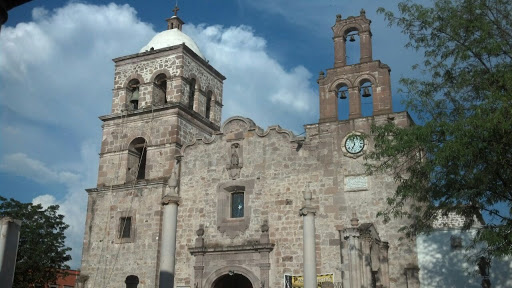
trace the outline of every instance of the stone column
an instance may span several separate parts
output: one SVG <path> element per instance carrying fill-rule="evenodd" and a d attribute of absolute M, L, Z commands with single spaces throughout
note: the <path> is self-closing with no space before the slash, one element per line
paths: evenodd
<path fill-rule="evenodd" d="M 366 32 L 361 32 L 359 33 L 360 41 L 360 63 L 371 62 L 372 60 L 372 49 L 371 36 L 371 32 L 369 31 L 364 31 Z"/>
<path fill-rule="evenodd" d="M 363 260 L 362 275 L 363 286 L 366 287 L 371 287 L 372 281 L 372 273 L 370 249 L 372 239 L 368 236 L 370 235 L 364 235 L 366 236 L 361 239 L 361 247 Z"/>
<path fill-rule="evenodd" d="M 304 288 L 317 288 L 316 263 L 315 222 L 315 217 L 316 209 L 312 207 L 311 203 L 312 195 L 308 188 L 304 193 L 304 197 L 305 203 L 304 207 L 300 210 L 300 214 L 303 218 L 303 250 Z"/>
<path fill-rule="evenodd" d="M 334 66 L 335 68 L 345 66 L 346 64 L 346 40 L 345 36 L 339 36 L 334 38 L 335 61 Z"/>
<path fill-rule="evenodd" d="M 362 287 L 362 259 L 360 241 L 360 233 L 358 227 L 359 225 L 358 220 L 355 215 L 351 220 L 351 228 L 347 228 L 343 230 L 345 240 L 347 244 L 349 284 L 351 284 L 347 287 L 354 288 L 358 288 Z"/>
<path fill-rule="evenodd" d="M 175 265 L 176 238 L 177 226 L 177 215 L 180 198 L 176 192 L 177 182 L 175 173 L 172 173 L 168 183 L 167 194 L 162 199 L 163 210 L 162 227 L 162 231 L 160 243 L 160 255 L 159 288 L 170 288 L 174 287 Z"/>
<path fill-rule="evenodd" d="M 389 264 L 388 257 L 389 243 L 387 242 L 382 242 L 380 245 L 380 256 L 381 278 L 381 282 L 384 287 L 389 287 L 390 283 L 389 282 Z"/>
<path fill-rule="evenodd" d="M 260 265 L 259 263 L 260 271 L 260 284 L 261 288 L 269 288 L 269 272 L 271 267 L 270 262 L 269 256 L 271 249 L 263 249 L 259 251 L 260 257 Z M 269 234 L 269 230 L 268 221 L 264 219 L 263 225 L 262 223 L 261 227 L 260 244 L 266 244 L 270 243 Z"/>
<path fill-rule="evenodd" d="M 196 254 L 195 257 L 194 274 L 195 288 L 202 288 L 204 267 L 204 254 Z M 198 248 L 204 249 L 205 244 L 204 239 L 204 226 L 205 225 L 201 224 L 196 232 L 197 237 L 195 241 L 195 247 Z"/>
<path fill-rule="evenodd" d="M 351 119 L 360 118 L 362 115 L 361 108 L 361 104 L 360 87 L 358 86 L 354 86 L 356 87 L 351 87 L 347 90 L 349 90 L 349 119 Z"/>
<path fill-rule="evenodd" d="M 0 228 L 0 283 L 2 283 L 2 287 L 10 288 L 12 285 L 14 276 L 19 237 L 21 224 L 21 220 L 16 220 L 9 217 L 5 217 L 0 220 L 1 225 Z"/>

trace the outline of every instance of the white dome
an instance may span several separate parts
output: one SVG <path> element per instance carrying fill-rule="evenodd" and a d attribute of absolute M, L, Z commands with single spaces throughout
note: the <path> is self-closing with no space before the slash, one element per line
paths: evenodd
<path fill-rule="evenodd" d="M 143 52 L 148 51 L 152 48 L 156 49 L 155 50 L 163 48 L 181 44 L 183 43 L 189 48 L 202 58 L 205 59 L 198 47 L 192 39 L 187 35 L 178 29 L 170 29 L 172 30 L 167 30 L 159 33 L 153 37 L 151 41 L 138 52 Z"/>

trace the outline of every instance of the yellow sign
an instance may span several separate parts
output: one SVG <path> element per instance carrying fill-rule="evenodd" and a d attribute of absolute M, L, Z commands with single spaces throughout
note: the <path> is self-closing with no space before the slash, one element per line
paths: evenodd
<path fill-rule="evenodd" d="M 325 282 L 329 282 L 334 283 L 334 276 L 331 272 L 331 274 L 318 274 L 317 276 L 317 280 L 318 288 L 321 288 L 321 284 Z M 286 287 L 288 288 L 291 287 L 291 288 L 300 287 L 304 287 L 304 281 L 303 276 L 290 276 L 286 275 L 286 276 L 291 278 L 290 281 L 291 286 Z"/>

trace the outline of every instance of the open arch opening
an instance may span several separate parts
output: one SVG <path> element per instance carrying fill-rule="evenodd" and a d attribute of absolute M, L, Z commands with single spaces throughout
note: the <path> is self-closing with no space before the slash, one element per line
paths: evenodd
<path fill-rule="evenodd" d="M 348 119 L 349 115 L 349 93 L 348 86 L 344 84 L 340 85 L 335 92 L 335 93 L 338 99 L 337 101 L 338 105 L 337 110 L 338 108 L 338 120 L 341 120 Z"/>
<path fill-rule="evenodd" d="M 196 79 L 192 78 L 190 81 L 189 88 L 188 107 L 190 110 L 194 110 L 194 105 L 196 89 Z"/>
<path fill-rule="evenodd" d="M 212 288 L 253 288 L 251 281 L 248 278 L 241 274 L 235 273 L 231 271 L 227 274 L 225 274 L 216 279 L 212 285 Z"/>
<path fill-rule="evenodd" d="M 146 141 L 143 137 L 138 137 L 131 142 L 128 149 L 128 157 L 127 180 L 130 181 L 136 180 L 145 179 L 146 169 L 146 150 L 147 146 Z"/>
<path fill-rule="evenodd" d="M 346 31 L 346 39 L 345 43 L 346 47 L 345 46 L 346 52 L 346 63 L 347 65 L 351 65 L 360 63 L 361 51 L 361 44 L 359 35 L 359 31 L 355 28 L 351 28 Z"/>
<path fill-rule="evenodd" d="M 154 81 L 155 85 L 155 90 L 157 91 L 153 91 L 153 97 L 154 101 L 156 104 L 160 104 L 167 103 L 167 76 L 163 73 L 156 76 Z"/>
<path fill-rule="evenodd" d="M 373 103 L 374 99 L 373 94 L 372 84 L 369 80 L 365 79 L 361 81 L 360 80 L 359 90 L 361 102 L 361 115 L 364 117 L 373 115 Z"/>
<path fill-rule="evenodd" d="M 133 79 L 129 81 L 127 86 L 128 90 L 127 100 L 129 101 L 130 105 L 130 106 L 133 110 L 137 110 L 139 106 L 139 102 L 140 90 L 139 85 L 140 87 L 140 81 L 137 79 Z"/>
<path fill-rule="evenodd" d="M 211 117 L 211 105 L 213 92 L 210 90 L 209 90 L 206 95 L 206 100 L 205 117 L 208 119 L 212 118 Z"/>

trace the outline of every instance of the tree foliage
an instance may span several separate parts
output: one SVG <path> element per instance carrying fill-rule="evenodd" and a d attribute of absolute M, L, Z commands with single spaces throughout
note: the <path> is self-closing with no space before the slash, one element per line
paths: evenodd
<path fill-rule="evenodd" d="M 421 71 L 419 78 L 404 78 L 400 80 L 407 109 L 417 116 L 420 124 L 402 129 L 390 123 L 373 127 L 372 132 L 375 138 L 375 150 L 367 156 L 369 173 L 391 172 L 399 185 L 393 196 L 388 199 L 390 207 L 381 213 L 387 220 L 391 217 L 408 217 L 412 219 L 411 224 L 404 228 L 408 235 L 431 231 L 431 227 L 439 212 L 446 214 L 453 212 L 466 217 L 465 229 L 484 216 L 488 221 L 477 233 L 473 240 L 474 246 L 481 247 L 480 252 L 492 257 L 512 254 L 512 61 L 512 2 L 507 0 L 436 0 L 430 7 L 407 1 L 399 3 L 399 16 L 380 8 L 378 12 L 382 13 L 391 25 L 398 25 L 409 38 L 408 47 L 424 53 L 424 60 L 412 68 Z M 410 203 L 414 203 L 411 209 L 405 209 Z"/>
<path fill-rule="evenodd" d="M 0 195 L 0 217 L 11 217 L 22 221 L 16 262 L 16 266 L 13 287 L 33 287 L 30 285 L 42 285 L 50 283 L 54 283 L 57 278 L 57 273 L 70 267 L 64 263 L 72 259 L 68 253 L 72 249 L 65 246 L 65 237 L 64 233 L 68 226 L 63 220 L 64 216 L 58 213 L 58 205 L 48 206 L 45 210 L 40 204 L 34 205 L 31 203 L 22 203 L 11 198 L 8 200 Z"/>

